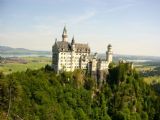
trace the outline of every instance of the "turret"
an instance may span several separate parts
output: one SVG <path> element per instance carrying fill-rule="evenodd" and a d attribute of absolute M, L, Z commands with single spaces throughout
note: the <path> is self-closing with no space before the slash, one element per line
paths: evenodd
<path fill-rule="evenodd" d="M 72 51 L 75 51 L 75 44 L 74 35 L 71 42 L 71 45 Z"/>
<path fill-rule="evenodd" d="M 57 38 L 55 38 L 55 45 L 57 42 Z"/>
<path fill-rule="evenodd" d="M 68 37 L 66 27 L 66 25 L 63 30 L 62 37 L 62 41 L 68 42 L 67 41 Z"/>
<path fill-rule="evenodd" d="M 112 47 L 110 43 L 107 48 L 108 49 L 106 53 L 106 59 L 108 62 L 109 63 L 113 62 L 112 61 L 113 56 Z"/>

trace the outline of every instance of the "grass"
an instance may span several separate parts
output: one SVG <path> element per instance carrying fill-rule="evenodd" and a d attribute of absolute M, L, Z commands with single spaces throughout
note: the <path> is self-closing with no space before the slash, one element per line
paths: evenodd
<path fill-rule="evenodd" d="M 45 57 L 20 57 L 23 59 L 27 60 L 31 62 L 37 61 L 38 62 L 50 62 L 51 60 L 51 58 Z"/>
<path fill-rule="evenodd" d="M 152 84 L 153 82 L 160 83 L 160 76 L 158 75 L 156 76 L 152 76 L 144 77 L 144 81 L 148 84 Z M 148 71 L 152 71 L 157 67 L 155 66 L 140 66 L 136 67 L 136 70 L 140 72 L 141 71 L 142 72 L 143 71 L 147 72 Z"/>
<path fill-rule="evenodd" d="M 51 58 L 43 57 L 21 57 L 21 59 L 23 59 L 27 61 L 27 63 L 25 64 L 17 62 L 11 63 L 5 63 L 0 66 L 0 71 L 4 73 L 5 74 L 9 74 L 13 72 L 17 72 L 20 71 L 18 72 L 22 71 L 26 71 L 28 69 L 39 69 L 43 67 L 45 67 L 46 64 L 51 64 Z"/>
<path fill-rule="evenodd" d="M 159 83 L 160 83 L 160 76 L 151 76 L 149 77 L 144 77 L 144 81 L 148 84 L 150 84 L 154 82 Z"/>
<path fill-rule="evenodd" d="M 148 71 L 155 70 L 153 69 L 157 66 L 140 66 L 135 68 L 137 69 L 135 70 L 140 71 Z"/>

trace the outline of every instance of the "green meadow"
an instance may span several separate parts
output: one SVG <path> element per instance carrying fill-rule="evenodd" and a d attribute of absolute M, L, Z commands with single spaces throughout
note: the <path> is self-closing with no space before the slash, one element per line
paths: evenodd
<path fill-rule="evenodd" d="M 4 63 L 3 62 L 0 66 L 0 72 L 3 72 L 5 74 L 9 74 L 13 72 L 17 72 L 26 71 L 27 69 L 31 69 L 34 70 L 39 69 L 43 67 L 47 64 L 51 64 L 51 58 L 45 57 L 21 57 L 19 58 L 26 61 L 26 63 L 22 63 L 18 61 L 10 62 L 11 61 Z"/>
<path fill-rule="evenodd" d="M 160 83 L 160 73 L 159 64 L 155 65 L 151 66 L 153 65 L 144 65 L 136 67 L 136 70 L 139 72 L 145 72 L 145 75 L 142 75 L 144 79 L 144 81 L 148 84 L 156 83 Z"/>
<path fill-rule="evenodd" d="M 148 84 L 155 83 L 160 83 L 160 76 L 150 76 L 148 77 L 144 77 L 144 81 Z"/>

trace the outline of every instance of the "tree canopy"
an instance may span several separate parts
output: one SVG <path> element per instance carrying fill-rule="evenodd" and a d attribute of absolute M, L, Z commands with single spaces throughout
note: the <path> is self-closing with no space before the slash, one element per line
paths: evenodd
<path fill-rule="evenodd" d="M 101 88 L 97 88 L 95 80 L 91 77 L 86 75 L 83 71 L 79 70 L 72 72 L 64 72 L 56 74 L 51 70 L 49 66 L 45 68 L 37 70 L 29 70 L 29 69 L 24 72 L 18 72 L 5 76 L 0 72 L 0 119 L 6 120 L 8 119 L 39 120 L 102 120 L 156 120 L 160 119 L 159 110 L 160 112 L 160 96 L 156 93 L 152 87 L 143 82 L 143 78 L 139 76 L 139 75 L 134 69 L 130 69 L 126 64 L 120 64 L 120 65 L 109 68 L 109 75 L 106 80 L 106 84 L 103 84 Z"/>

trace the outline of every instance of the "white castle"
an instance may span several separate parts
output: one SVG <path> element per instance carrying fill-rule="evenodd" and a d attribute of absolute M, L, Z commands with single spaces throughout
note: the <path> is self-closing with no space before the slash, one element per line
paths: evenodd
<path fill-rule="evenodd" d="M 73 71 L 76 69 L 82 69 L 88 71 L 88 73 L 93 74 L 91 75 L 97 76 L 98 74 L 97 75 L 98 71 L 100 74 L 103 73 L 99 71 L 108 71 L 108 67 L 109 65 L 112 61 L 112 46 L 109 44 L 107 48 L 106 54 L 106 58 L 105 59 L 101 59 L 97 58 L 97 54 L 91 55 L 91 51 L 89 45 L 87 44 L 76 43 L 74 37 L 72 38 L 71 42 L 68 42 L 68 37 L 66 28 L 65 26 L 63 32 L 62 37 L 62 41 L 57 41 L 57 39 L 56 39 L 54 44 L 52 47 L 52 67 L 57 73 L 61 71 Z M 99 75 L 102 76 L 104 76 L 103 75 Z"/>

